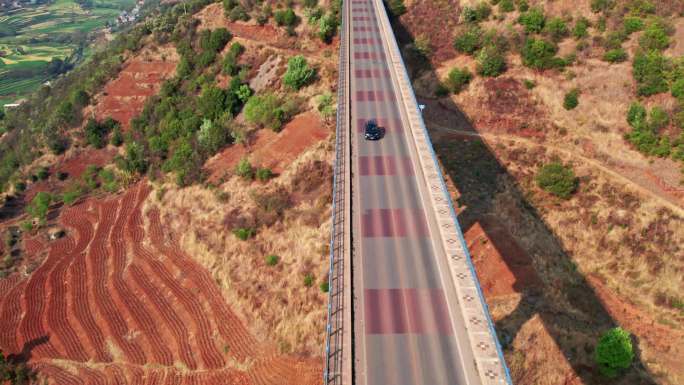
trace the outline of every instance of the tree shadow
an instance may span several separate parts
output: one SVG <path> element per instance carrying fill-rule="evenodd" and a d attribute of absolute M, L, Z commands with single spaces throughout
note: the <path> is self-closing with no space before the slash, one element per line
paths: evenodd
<path fill-rule="evenodd" d="M 19 353 L 10 354 L 5 358 L 8 367 L 4 368 L 5 373 L 12 384 L 21 385 L 30 383 L 35 379 L 36 375 L 35 371 L 28 367 L 27 363 L 31 359 L 33 349 L 40 345 L 47 343 L 49 339 L 49 336 L 45 335 L 29 341 L 25 343 L 22 349 Z"/>
<path fill-rule="evenodd" d="M 499 161 L 490 147 L 480 138 L 470 120 L 449 97 L 439 99 L 417 95 L 421 103 L 427 105 L 426 114 L 430 108 L 439 108 L 437 115 L 440 125 L 458 130 L 461 134 L 449 135 L 447 139 L 433 142 L 436 153 L 446 172 L 460 193 L 456 206 L 460 207 L 459 221 L 464 233 L 477 224 L 481 226 L 490 241 L 501 254 L 504 261 L 516 280 L 514 289 L 519 290 L 522 298 L 513 311 L 495 323 L 497 334 L 508 359 L 513 352 L 512 341 L 524 325 L 535 316 L 539 317 L 544 327 L 564 356 L 567 362 L 584 384 L 630 383 L 656 384 L 655 378 L 641 362 L 638 345 L 635 344 L 635 359 L 631 368 L 623 377 L 613 380 L 601 376 L 593 362 L 593 350 L 600 334 L 616 324 L 585 277 L 578 271 L 571 257 L 537 210 L 526 198 L 523 190 L 516 180 Z M 416 53 L 406 47 L 414 38 L 401 21 L 394 19 L 392 24 L 410 75 L 414 79 L 418 76 L 429 81 L 440 81 L 435 69 L 427 59 L 416 57 Z M 503 241 L 487 218 L 493 217 L 517 239 L 526 239 L 526 245 L 520 244 L 527 256 L 531 268 L 539 278 L 539 285 L 524 285 L 525 281 L 529 282 L 529 276 L 521 274 L 520 260 L 512 256 L 511 243 Z M 437 133 L 426 120 L 431 137 Z M 501 201 L 503 195 L 506 203 L 502 209 Z"/>

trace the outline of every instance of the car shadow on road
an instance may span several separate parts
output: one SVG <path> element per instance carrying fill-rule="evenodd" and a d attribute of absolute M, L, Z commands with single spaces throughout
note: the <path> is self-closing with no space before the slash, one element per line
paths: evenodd
<path fill-rule="evenodd" d="M 632 366 L 624 376 L 614 381 L 601 376 L 593 362 L 593 351 L 600 334 L 616 324 L 590 284 L 578 270 L 571 257 L 551 228 L 545 222 L 536 208 L 527 200 L 521 187 L 495 155 L 491 148 L 482 140 L 468 118 L 449 97 L 438 99 L 416 95 L 420 102 L 432 106 L 440 106 L 440 124 L 448 113 L 448 128 L 473 134 L 452 135 L 447 139 L 433 144 L 441 164 L 460 194 L 455 204 L 460 208 L 459 221 L 464 233 L 476 225 L 480 225 L 500 254 L 517 281 L 514 287 L 522 297 L 513 311 L 495 322 L 497 332 L 511 370 L 514 383 L 539 383 L 524 376 L 529 365 L 538 367 L 538 363 L 526 362 L 522 365 L 511 365 L 516 353 L 513 347 L 513 341 L 525 324 L 537 316 L 575 373 L 565 377 L 564 383 L 604 384 L 609 383 L 634 384 L 656 384 L 654 377 L 641 362 L 638 351 Z M 530 278 L 520 273 L 519 259 L 507 256 L 508 242 L 500 242 L 500 238 L 488 224 L 493 217 L 509 231 L 516 240 L 525 239 L 525 243 L 518 242 L 528 256 L 531 264 L 539 278 L 539 284 L 532 287 L 523 284 Z M 402 49 L 402 53 L 412 80 L 419 74 L 421 78 L 432 77 L 429 81 L 438 81 L 438 75 L 428 61 Z M 393 20 L 392 24 L 400 46 L 405 48 L 414 38 L 400 21 Z M 425 121 L 431 136 L 435 136 L 437 130 Z M 507 203 L 502 210 L 502 199 Z M 537 353 L 536 358 L 545 355 Z"/>

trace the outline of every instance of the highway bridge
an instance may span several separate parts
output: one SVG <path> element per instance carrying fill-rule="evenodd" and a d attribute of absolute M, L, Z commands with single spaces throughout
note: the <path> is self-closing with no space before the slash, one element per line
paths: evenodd
<path fill-rule="evenodd" d="M 344 0 L 341 29 L 338 105 L 331 247 L 329 307 L 324 383 L 349 385 L 460 384 L 511 384 L 510 378 L 448 193 L 383 4 L 381 0 Z M 385 136 L 379 141 L 365 141 L 363 134 L 368 119 L 376 119 Z"/>

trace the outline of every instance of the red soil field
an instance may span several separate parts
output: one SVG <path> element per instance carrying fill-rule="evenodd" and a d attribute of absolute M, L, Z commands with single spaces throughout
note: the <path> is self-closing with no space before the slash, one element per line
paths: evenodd
<path fill-rule="evenodd" d="M 67 236 L 49 243 L 47 256 L 42 264 L 26 278 L 16 275 L 0 280 L 0 349 L 15 360 L 26 361 L 40 380 L 52 384 L 255 384 L 319 384 L 322 374 L 322 360 L 313 358 L 304 358 L 279 354 L 275 346 L 251 334 L 225 301 L 210 274 L 181 250 L 175 237 L 164 229 L 158 212 L 150 211 L 147 216 L 149 231 L 143 225 L 142 205 L 150 190 L 144 181 L 121 195 L 105 199 L 91 199 L 63 210 L 58 220 L 68 231 Z M 35 241 L 29 241 L 26 251 L 41 249 Z"/>
<path fill-rule="evenodd" d="M 275 173 L 279 173 L 296 159 L 304 150 L 326 138 L 331 132 L 315 112 L 307 112 L 297 116 L 293 120 L 286 124 L 280 132 L 276 133 L 268 129 L 259 130 L 248 147 L 237 145 L 230 146 L 206 163 L 206 167 L 210 176 L 208 180 L 215 182 L 225 175 L 233 172 L 234 168 L 242 157 L 247 156 L 254 166 L 271 168 Z M 253 153 L 248 150 L 254 148 Z"/>
<path fill-rule="evenodd" d="M 111 81 L 106 85 L 102 94 L 98 96 L 94 111 L 96 118 L 101 120 L 110 117 L 120 122 L 124 129 L 130 127 L 130 120 L 141 112 L 148 97 L 157 94 L 163 81 L 173 76 L 176 66 L 175 54 L 165 60 L 147 57 L 142 54 L 131 59 L 127 62 L 117 78 Z"/>

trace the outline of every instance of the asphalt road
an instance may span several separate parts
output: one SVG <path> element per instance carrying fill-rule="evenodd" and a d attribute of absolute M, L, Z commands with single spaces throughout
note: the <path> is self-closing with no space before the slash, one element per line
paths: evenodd
<path fill-rule="evenodd" d="M 411 145 L 403 105 L 398 99 L 399 92 L 387 62 L 386 43 L 382 40 L 374 3 L 369 0 L 348 0 L 347 4 L 350 27 L 350 79 L 353 191 L 353 218 L 355 329 L 355 383 L 359 385 L 458 384 L 480 384 L 470 346 L 456 300 L 455 288 L 446 267 L 444 251 L 430 234 L 438 234 L 435 219 L 430 217 L 421 194 L 421 184 L 425 184 Z M 378 141 L 367 141 L 362 137 L 365 120 L 376 119 L 385 131 L 384 138 Z"/>

